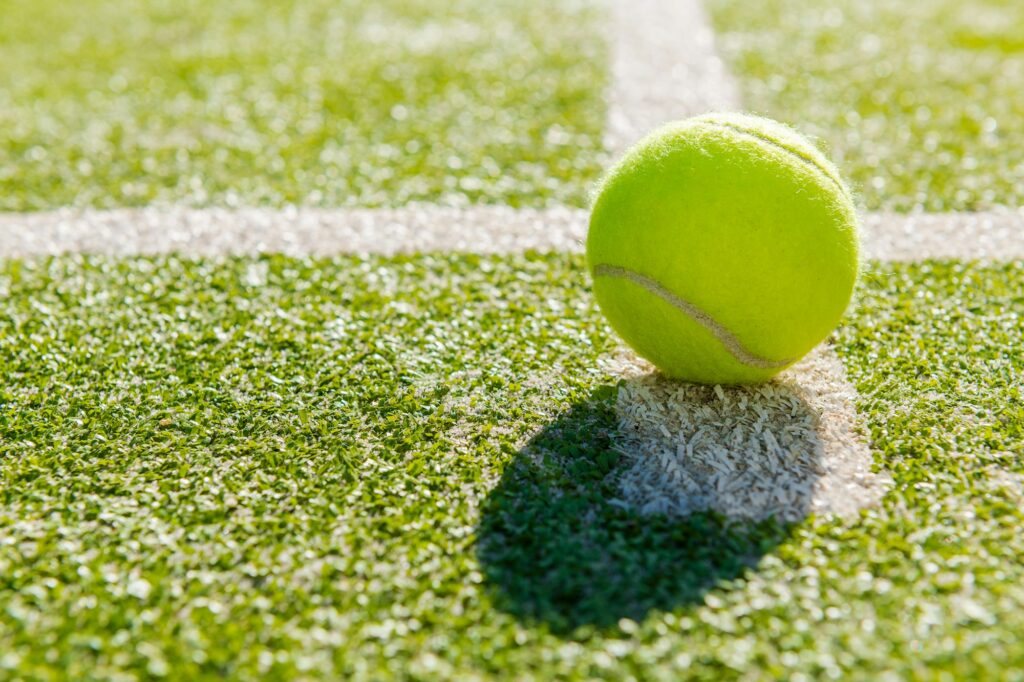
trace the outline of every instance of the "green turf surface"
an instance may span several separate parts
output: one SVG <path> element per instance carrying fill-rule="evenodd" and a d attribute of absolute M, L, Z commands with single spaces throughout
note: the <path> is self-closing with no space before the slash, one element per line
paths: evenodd
<path fill-rule="evenodd" d="M 580 256 L 494 258 L 427 257 L 314 261 L 276 257 L 217 261 L 69 258 L 0 264 L 0 661 L 0 678 L 39 679 L 166 675 L 179 679 L 480 678 L 730 679 L 843 677 L 870 679 L 1011 679 L 1024 674 L 1024 595 L 1022 358 L 1024 265 L 982 266 L 938 263 L 874 266 L 836 343 L 862 396 L 860 406 L 879 461 L 893 473 L 896 484 L 882 506 L 857 521 L 732 527 L 706 515 L 679 522 L 637 518 L 608 504 L 604 475 L 614 467 L 614 382 L 595 361 L 615 343 L 591 302 Z"/>
<path fill-rule="evenodd" d="M 823 140 L 858 189 L 870 209 L 977 210 L 1000 204 L 1021 205 L 1024 194 L 1024 46 L 1024 3 L 1008 0 L 918 0 L 898 3 L 887 0 L 839 0 L 822 4 L 796 0 L 709 0 L 708 5 L 719 33 L 718 45 L 743 84 L 744 106 L 792 123 Z"/>
<path fill-rule="evenodd" d="M 524 2 L 517 0 L 283 0 L 87 0 L 71 3 L 54 0 L 6 0 L 0 12 L 0 210 L 33 210 L 65 205 L 130 206 L 161 202 L 228 205 L 397 205 L 416 200 L 451 203 L 585 204 L 585 181 L 600 172 L 606 57 L 600 30 L 603 13 L 578 1 Z"/>

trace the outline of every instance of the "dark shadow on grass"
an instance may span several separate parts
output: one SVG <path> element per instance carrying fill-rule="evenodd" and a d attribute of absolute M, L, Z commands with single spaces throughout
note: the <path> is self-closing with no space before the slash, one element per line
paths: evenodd
<path fill-rule="evenodd" d="M 637 515 L 609 502 L 617 495 L 609 476 L 619 461 L 613 446 L 615 386 L 605 386 L 550 424 L 519 451 L 485 505 L 478 533 L 477 553 L 499 607 L 526 621 L 544 623 L 563 636 L 582 636 L 581 629 L 612 628 L 622 619 L 642 620 L 651 610 L 666 611 L 702 601 L 706 592 L 753 569 L 764 555 L 790 534 L 788 528 L 773 520 L 756 523 L 738 523 L 707 512 L 681 519 Z"/>

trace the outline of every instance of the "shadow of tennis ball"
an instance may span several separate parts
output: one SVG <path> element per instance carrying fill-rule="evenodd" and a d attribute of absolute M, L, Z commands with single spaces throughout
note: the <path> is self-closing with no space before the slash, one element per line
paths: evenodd
<path fill-rule="evenodd" d="M 519 450 L 484 503 L 477 535 L 476 554 L 497 606 L 525 621 L 543 623 L 555 633 L 572 638 L 585 637 L 588 630 L 614 628 L 621 619 L 641 620 L 652 610 L 672 610 L 680 606 L 701 602 L 705 593 L 723 582 L 735 579 L 757 565 L 761 557 L 789 534 L 787 528 L 773 520 L 738 523 L 715 513 L 697 513 L 681 518 L 664 515 L 644 515 L 621 506 L 616 478 L 624 457 L 616 446 L 617 420 L 615 412 L 617 386 L 605 386 L 555 419 Z"/>
<path fill-rule="evenodd" d="M 871 477 L 866 445 L 850 446 L 855 435 L 849 415 L 829 413 L 848 398 L 848 384 L 836 382 L 835 355 L 813 353 L 806 363 L 761 388 L 698 387 L 665 379 L 634 358 L 617 359 L 609 369 L 622 380 L 599 389 L 540 430 L 517 453 L 485 503 L 478 531 L 477 554 L 499 606 L 525 620 L 545 622 L 554 632 L 573 637 L 585 636 L 586 629 L 614 627 L 623 618 L 638 620 L 653 610 L 671 610 L 702 602 L 704 594 L 755 569 L 762 557 L 789 536 L 792 522 L 822 508 L 821 499 L 833 500 L 841 513 L 838 491 L 858 500 L 878 499 L 881 489 Z M 852 495 L 843 472 L 859 475 L 869 495 Z M 823 480 L 841 484 L 837 490 L 822 486 Z"/>

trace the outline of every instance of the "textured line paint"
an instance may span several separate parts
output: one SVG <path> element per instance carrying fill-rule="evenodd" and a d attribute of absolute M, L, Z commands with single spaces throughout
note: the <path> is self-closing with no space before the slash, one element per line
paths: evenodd
<path fill-rule="evenodd" d="M 675 294 L 653 279 L 626 268 L 602 263 L 594 267 L 594 277 L 610 277 L 624 279 L 637 285 L 668 303 L 688 316 L 713 334 L 731 355 L 741 364 L 760 369 L 770 369 L 783 368 L 793 363 L 796 359 L 788 359 L 780 361 L 764 358 L 753 353 L 746 349 L 736 336 L 702 309 Z"/>
<path fill-rule="evenodd" d="M 616 410 L 620 426 L 617 447 L 625 455 L 615 480 L 623 502 L 641 514 L 680 516 L 707 509 L 740 519 L 774 518 L 794 523 L 812 514 L 832 514 L 848 519 L 879 502 L 892 483 L 890 475 L 873 471 L 872 450 L 859 432 L 855 389 L 849 382 L 842 362 L 826 341 L 811 351 L 806 357 L 765 385 L 711 387 L 675 381 L 656 371 L 654 367 L 623 348 L 600 363 L 620 379 Z M 763 443 L 770 437 L 769 447 L 751 447 L 751 440 Z"/>

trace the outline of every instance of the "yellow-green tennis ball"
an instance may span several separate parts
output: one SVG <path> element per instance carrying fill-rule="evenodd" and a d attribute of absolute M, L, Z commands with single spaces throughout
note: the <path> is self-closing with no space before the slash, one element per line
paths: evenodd
<path fill-rule="evenodd" d="M 806 139 L 788 127 L 770 120 L 739 114 L 709 114 L 665 126 L 632 147 L 604 179 L 592 211 L 587 242 L 587 258 L 597 301 L 614 329 L 632 347 L 670 377 L 701 383 L 748 383 L 765 381 L 803 356 L 832 332 L 848 305 L 858 273 L 858 221 L 851 196 L 835 167 Z"/>

